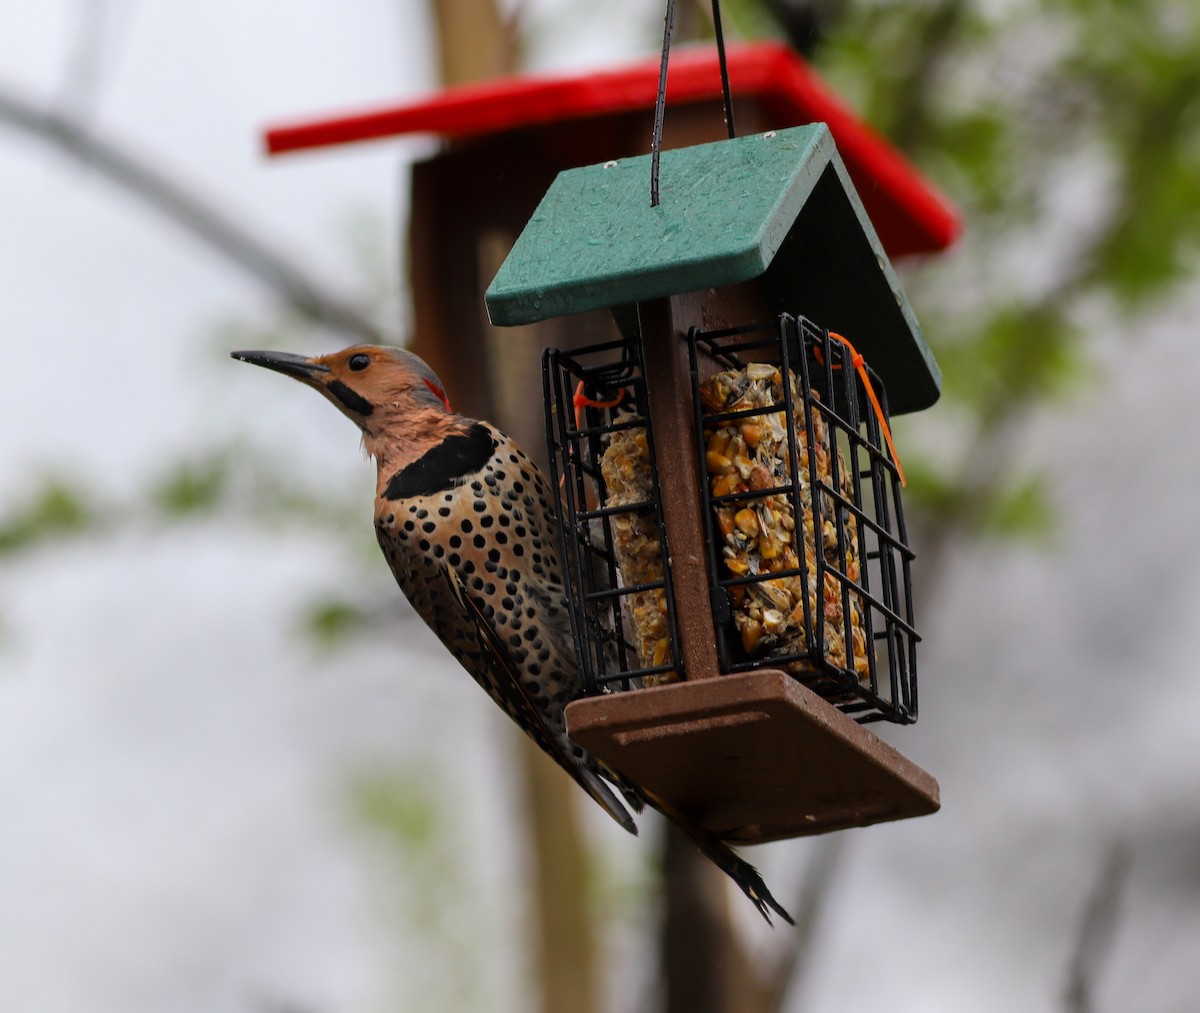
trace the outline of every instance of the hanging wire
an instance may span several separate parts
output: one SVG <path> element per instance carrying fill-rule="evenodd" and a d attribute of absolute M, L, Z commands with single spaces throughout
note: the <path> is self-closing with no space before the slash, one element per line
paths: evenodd
<path fill-rule="evenodd" d="M 665 102 L 669 53 L 674 24 L 675 0 L 668 0 L 664 24 L 664 31 L 659 80 L 652 137 L 651 180 L 651 207 L 657 207 L 659 203 L 659 170 Z"/>
<path fill-rule="evenodd" d="M 712 0 L 712 13 L 719 60 L 724 109 L 724 115 L 728 136 L 731 140 L 736 136 L 732 105 L 730 84 L 728 72 L 719 0 Z"/>
<path fill-rule="evenodd" d="M 656 207 L 660 204 L 659 174 L 669 55 L 674 26 L 675 0 L 668 0 L 664 22 L 664 31 L 658 87 L 652 136 L 651 179 L 651 207 Z M 733 139 L 736 135 L 719 0 L 712 0 L 712 12 L 719 62 L 722 87 L 723 111 L 728 137 Z"/>

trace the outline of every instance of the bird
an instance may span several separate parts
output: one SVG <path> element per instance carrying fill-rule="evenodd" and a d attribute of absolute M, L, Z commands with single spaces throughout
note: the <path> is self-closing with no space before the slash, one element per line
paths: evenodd
<path fill-rule="evenodd" d="M 583 681 L 571 633 L 553 489 L 535 462 L 508 436 L 489 423 L 456 414 L 437 375 L 418 355 L 400 347 L 361 344 L 316 357 L 266 350 L 230 352 L 233 358 L 289 376 L 322 394 L 359 428 L 364 448 L 377 467 L 374 521 L 378 543 L 402 592 L 456 660 L 523 731 L 626 831 L 637 834 L 634 816 L 648 804 L 665 815 L 743 891 L 770 924 L 772 911 L 792 924 L 791 916 L 773 897 L 758 872 L 716 836 L 664 801 L 606 766 L 567 736 L 565 706 L 584 693 Z"/>

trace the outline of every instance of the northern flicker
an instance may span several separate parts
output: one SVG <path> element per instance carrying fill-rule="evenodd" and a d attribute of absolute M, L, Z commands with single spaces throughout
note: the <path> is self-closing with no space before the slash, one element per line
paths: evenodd
<path fill-rule="evenodd" d="M 584 692 L 565 602 L 553 492 L 537 465 L 507 436 L 487 423 L 454 414 L 438 376 L 415 354 L 392 347 L 360 345 L 314 358 L 272 351 L 237 351 L 232 357 L 288 375 L 317 390 L 360 428 L 365 449 L 377 464 L 375 524 L 378 541 L 398 584 L 414 608 L 466 670 L 505 712 L 628 832 L 637 834 L 636 823 L 613 789 L 638 813 L 646 802 L 666 815 L 743 890 L 769 922 L 770 909 L 792 922 L 755 870 L 713 835 L 599 762 L 566 735 L 565 705 Z"/>

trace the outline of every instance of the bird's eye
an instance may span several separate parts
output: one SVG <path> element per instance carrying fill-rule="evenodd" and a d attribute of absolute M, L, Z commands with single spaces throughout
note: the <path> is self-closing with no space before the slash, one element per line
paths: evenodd
<path fill-rule="evenodd" d="M 355 371 L 361 371 L 367 368 L 371 362 L 370 356 L 363 353 L 359 353 L 350 357 L 347 364 L 350 370 Z"/>

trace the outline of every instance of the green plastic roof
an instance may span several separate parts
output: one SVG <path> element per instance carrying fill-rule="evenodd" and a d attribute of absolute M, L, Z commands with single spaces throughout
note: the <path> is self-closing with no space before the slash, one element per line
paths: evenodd
<path fill-rule="evenodd" d="M 507 326 L 762 278 L 775 306 L 846 334 L 885 381 L 893 413 L 927 407 L 939 396 L 940 372 L 823 123 L 662 152 L 659 206 L 649 204 L 650 155 L 564 171 L 557 176 L 484 296 L 492 323 Z"/>

